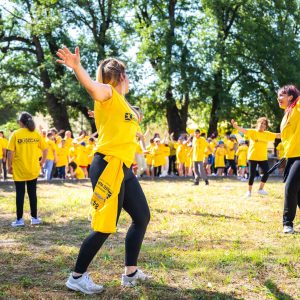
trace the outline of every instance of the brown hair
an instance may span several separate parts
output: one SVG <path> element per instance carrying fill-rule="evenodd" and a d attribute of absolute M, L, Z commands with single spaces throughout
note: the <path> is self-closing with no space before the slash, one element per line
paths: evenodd
<path fill-rule="evenodd" d="M 261 123 L 264 122 L 266 123 L 266 129 L 268 127 L 269 123 L 268 119 L 266 117 L 262 117 L 258 119 L 257 118 L 256 126 Z"/>
<path fill-rule="evenodd" d="M 121 79 L 121 75 L 125 76 L 125 64 L 122 62 L 114 58 L 108 58 L 106 59 L 101 61 L 97 70 L 96 79 L 98 82 L 106 84 L 110 84 L 114 87 L 115 87 L 120 83 Z"/>

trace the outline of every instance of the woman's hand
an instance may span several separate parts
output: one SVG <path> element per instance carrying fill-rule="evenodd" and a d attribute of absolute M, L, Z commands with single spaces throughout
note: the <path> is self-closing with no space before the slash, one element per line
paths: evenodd
<path fill-rule="evenodd" d="M 74 69 L 78 66 L 80 65 L 80 54 L 79 47 L 76 47 L 75 49 L 75 53 L 73 54 L 67 47 L 63 47 L 63 48 L 58 50 L 57 55 L 60 59 L 61 60 L 57 60 L 58 63 L 66 65 L 66 66 L 71 68 Z"/>
<path fill-rule="evenodd" d="M 12 165 L 9 165 L 8 168 L 8 172 L 9 174 L 13 174 L 13 170 Z"/>
<path fill-rule="evenodd" d="M 238 126 L 237 122 L 233 119 L 232 118 L 231 123 L 234 128 L 237 128 Z"/>
<path fill-rule="evenodd" d="M 94 111 L 88 110 L 88 114 L 90 118 L 94 118 Z"/>

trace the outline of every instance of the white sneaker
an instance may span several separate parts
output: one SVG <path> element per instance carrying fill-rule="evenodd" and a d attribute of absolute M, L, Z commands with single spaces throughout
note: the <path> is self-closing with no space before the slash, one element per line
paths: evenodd
<path fill-rule="evenodd" d="M 246 182 L 249 181 L 245 178 L 241 178 L 241 182 Z"/>
<path fill-rule="evenodd" d="M 42 223 L 42 220 L 39 218 L 33 218 L 32 216 L 31 221 L 31 225 L 38 225 Z"/>
<path fill-rule="evenodd" d="M 259 189 L 258 192 L 260 195 L 268 195 L 268 194 L 265 190 L 261 189 Z"/>
<path fill-rule="evenodd" d="M 293 234 L 294 232 L 294 230 L 292 226 L 288 226 L 284 225 L 283 229 L 283 233 L 288 234 Z"/>
<path fill-rule="evenodd" d="M 251 197 L 251 192 L 249 191 L 248 190 L 245 196 L 246 197 Z"/>
<path fill-rule="evenodd" d="M 145 281 L 150 278 L 141 271 L 142 270 L 137 269 L 137 270 L 136 274 L 132 277 L 130 277 L 124 274 L 122 274 L 121 280 L 121 284 L 122 286 L 131 287 L 135 286 L 140 281 Z"/>
<path fill-rule="evenodd" d="M 89 294 L 95 294 L 100 293 L 104 290 L 103 286 L 95 284 L 89 276 L 87 272 L 85 272 L 80 278 L 76 279 L 73 278 L 72 273 L 70 275 L 66 283 L 66 286 L 70 289 L 76 291 L 81 291 L 82 293 Z"/>
<path fill-rule="evenodd" d="M 13 227 L 20 227 L 25 226 L 25 224 L 23 218 L 20 219 L 12 222 L 11 225 Z"/>

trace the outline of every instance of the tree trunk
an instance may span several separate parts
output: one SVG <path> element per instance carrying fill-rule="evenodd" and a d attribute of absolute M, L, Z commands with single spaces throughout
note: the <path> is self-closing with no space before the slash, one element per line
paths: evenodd
<path fill-rule="evenodd" d="M 36 48 L 36 55 L 38 64 L 40 71 L 40 78 L 43 84 L 45 91 L 47 102 L 48 111 L 53 121 L 54 127 L 58 130 L 64 129 L 65 130 L 71 130 L 71 127 L 69 121 L 66 105 L 57 97 L 53 93 L 49 92 L 51 85 L 51 80 L 48 72 L 45 67 L 46 63 L 45 62 L 44 53 L 39 39 L 37 36 L 33 36 L 33 42 Z"/>
<path fill-rule="evenodd" d="M 212 105 L 210 114 L 210 118 L 208 132 L 208 137 L 215 133 L 216 137 L 218 133 L 217 131 L 218 119 L 218 114 L 219 102 L 220 102 L 218 93 L 216 93 L 212 98 Z"/>

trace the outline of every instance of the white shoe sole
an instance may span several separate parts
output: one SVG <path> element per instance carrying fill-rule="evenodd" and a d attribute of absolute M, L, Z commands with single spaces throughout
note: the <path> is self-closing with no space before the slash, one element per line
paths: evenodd
<path fill-rule="evenodd" d="M 70 289 L 74 291 L 79 291 L 85 294 L 91 295 L 94 294 L 98 294 L 102 292 L 103 292 L 104 288 L 103 288 L 99 291 L 88 291 L 80 287 L 73 285 L 67 281 L 66 284 L 66 286 Z"/>

